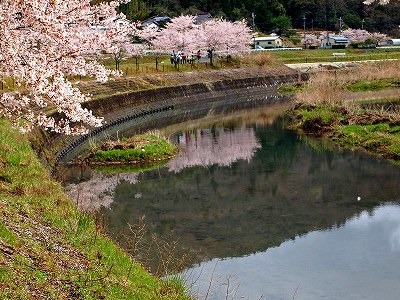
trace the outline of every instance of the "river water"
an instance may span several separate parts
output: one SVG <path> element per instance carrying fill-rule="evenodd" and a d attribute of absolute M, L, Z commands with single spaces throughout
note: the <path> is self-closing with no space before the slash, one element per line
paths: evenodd
<path fill-rule="evenodd" d="M 308 137 L 287 129 L 284 118 L 278 116 L 282 108 L 266 107 L 169 127 L 163 131 L 172 135 L 171 140 L 179 144 L 182 150 L 179 156 L 165 165 L 146 171 L 126 168 L 98 169 L 75 167 L 63 170 L 62 175 L 67 191 L 83 209 L 97 209 L 103 214 L 108 231 L 121 242 L 121 232 L 129 232 L 128 224 L 136 224 L 143 215 L 148 237 L 154 234 L 168 241 L 173 233 L 177 240 L 167 254 L 191 253 L 191 260 L 180 260 L 181 273 L 193 295 L 200 299 L 397 299 L 400 294 L 400 188 L 400 167 L 381 159 L 356 151 L 342 150 L 325 140 Z"/>

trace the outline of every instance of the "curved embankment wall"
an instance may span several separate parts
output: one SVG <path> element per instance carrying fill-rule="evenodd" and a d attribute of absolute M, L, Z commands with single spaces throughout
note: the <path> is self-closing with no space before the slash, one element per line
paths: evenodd
<path fill-rule="evenodd" d="M 85 103 L 84 107 L 92 110 L 95 115 L 104 117 L 106 125 L 94 129 L 87 134 L 69 141 L 68 145 L 59 152 L 55 160 L 55 164 L 67 162 L 74 159 L 87 148 L 88 141 L 92 139 L 101 140 L 127 130 L 132 134 L 152 128 L 160 127 L 165 125 L 203 116 L 212 111 L 218 112 L 229 109 L 253 107 L 261 103 L 265 104 L 283 102 L 288 101 L 288 97 L 278 95 L 277 88 L 283 84 L 300 82 L 308 79 L 307 74 L 289 74 L 291 75 L 270 76 L 240 79 L 234 79 L 192 84 L 173 87 L 166 87 L 124 94 L 116 95 L 106 99 L 100 99 Z"/>

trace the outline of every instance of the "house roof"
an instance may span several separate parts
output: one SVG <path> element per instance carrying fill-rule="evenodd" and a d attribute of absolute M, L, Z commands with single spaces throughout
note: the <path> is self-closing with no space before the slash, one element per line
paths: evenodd
<path fill-rule="evenodd" d="M 201 24 L 206 22 L 210 20 L 212 20 L 212 15 L 209 13 L 205 13 L 203 14 L 199 14 L 195 16 L 195 23 L 197 24 Z"/>
<path fill-rule="evenodd" d="M 335 42 L 340 43 L 348 43 L 348 39 L 344 37 L 331 37 Z"/>
<path fill-rule="evenodd" d="M 167 16 L 159 16 L 152 18 L 142 23 L 142 26 L 148 26 L 152 24 L 159 26 L 163 23 L 166 23 L 171 21 L 171 18 Z"/>
<path fill-rule="evenodd" d="M 269 36 L 267 37 L 259 37 L 255 38 L 255 41 L 274 41 L 278 39 L 280 39 L 280 37 L 278 36 Z"/>

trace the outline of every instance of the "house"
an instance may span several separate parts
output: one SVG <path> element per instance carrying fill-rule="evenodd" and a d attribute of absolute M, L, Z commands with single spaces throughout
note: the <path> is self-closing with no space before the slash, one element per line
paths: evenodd
<path fill-rule="evenodd" d="M 323 39 L 322 40 L 320 46 L 321 48 L 330 49 L 342 49 L 346 48 L 349 44 L 349 40 L 345 37 L 329 35 Z"/>
<path fill-rule="evenodd" d="M 130 21 L 126 19 L 124 19 L 117 17 L 111 17 L 113 18 L 106 19 L 102 19 L 105 25 L 95 25 L 91 26 L 91 29 L 95 30 L 104 31 L 108 30 L 109 28 L 108 24 L 112 24 L 114 23 L 117 27 L 122 26 L 128 26 L 130 25 Z"/>
<path fill-rule="evenodd" d="M 400 39 L 391 39 L 387 40 L 386 44 L 389 45 L 400 45 Z"/>
<path fill-rule="evenodd" d="M 209 13 L 201 13 L 203 14 L 199 14 L 195 16 L 195 24 L 199 25 L 204 23 L 213 19 L 211 14 Z"/>
<path fill-rule="evenodd" d="M 153 27 L 156 29 L 162 28 L 166 25 L 165 24 L 170 22 L 171 20 L 171 18 L 167 16 L 158 16 L 147 20 L 140 25 L 143 27 Z"/>
<path fill-rule="evenodd" d="M 279 36 L 275 35 L 270 35 L 272 36 L 262 37 L 258 37 L 254 38 L 254 41 L 255 49 L 263 49 L 274 48 L 278 48 L 282 47 L 282 40 Z"/>

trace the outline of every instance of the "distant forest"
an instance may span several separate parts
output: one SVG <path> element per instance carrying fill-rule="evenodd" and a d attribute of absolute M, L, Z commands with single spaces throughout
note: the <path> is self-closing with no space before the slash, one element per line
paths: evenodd
<path fill-rule="evenodd" d="M 392 1 L 387 5 L 383 6 L 375 4 L 368 6 L 363 4 L 363 0 L 236 0 L 131 0 L 130 4 L 123 5 L 119 8 L 131 19 L 141 21 L 159 15 L 178 16 L 182 14 L 197 14 L 206 12 L 211 13 L 213 17 L 223 17 L 232 21 L 246 19 L 250 25 L 254 25 L 252 14 L 254 13 L 254 24 L 258 30 L 267 33 L 275 32 L 283 35 L 290 32 L 289 28 L 304 28 L 304 22 L 307 30 L 338 30 L 341 23 L 343 29 L 350 28 L 363 28 L 372 32 L 381 32 L 396 37 L 400 35 L 400 1 Z"/>

